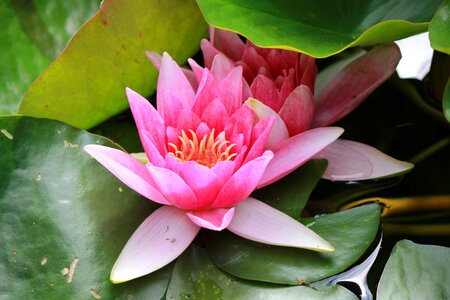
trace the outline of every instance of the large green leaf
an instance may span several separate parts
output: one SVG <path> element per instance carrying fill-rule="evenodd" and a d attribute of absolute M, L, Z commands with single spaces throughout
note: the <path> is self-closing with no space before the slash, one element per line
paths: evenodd
<path fill-rule="evenodd" d="M 77 32 L 60 57 L 32 85 L 25 96 L 21 105 L 20 112 L 27 115 L 57 119 L 82 128 L 89 128 L 126 109 L 128 105 L 125 95 L 125 87 L 129 87 L 145 96 L 149 96 L 154 91 L 156 84 L 157 72 L 145 55 L 146 50 L 161 53 L 165 50 L 179 62 L 183 62 L 199 48 L 199 39 L 206 34 L 207 27 L 194 0 L 188 1 L 180 0 L 168 1 L 146 0 L 125 1 L 115 0 L 104 0 L 99 12 Z"/>
<path fill-rule="evenodd" d="M 386 265 L 378 285 L 377 295 L 377 299 L 381 300 L 394 299 L 450 299 L 450 286 L 449 282 L 450 274 L 450 248 L 430 245 L 419 245 L 407 240 L 402 240 L 396 244 Z"/>
<path fill-rule="evenodd" d="M 152 202 L 131 191 L 86 153 L 82 148 L 86 144 L 100 144 L 118 147 L 109 140 L 74 128 L 57 121 L 16 116 L 0 117 L 0 177 L 0 299 L 94 299 L 93 295 L 99 295 L 104 299 L 160 299 L 166 290 L 171 268 L 166 268 L 151 275 L 122 285 L 114 285 L 109 282 L 109 273 L 122 248 L 133 232 L 155 207 Z M 66 274 L 72 269 L 72 275 Z"/>
<path fill-rule="evenodd" d="M 329 254 L 294 248 L 271 246 L 250 241 L 236 236 L 228 232 L 217 234 L 209 233 L 206 240 L 209 252 L 213 260 L 224 270 L 236 276 L 247 279 L 295 285 L 301 282 L 312 282 L 335 274 L 344 270 L 354 263 L 363 255 L 374 239 L 378 230 L 380 209 L 378 205 L 372 204 L 337 213 L 319 217 L 309 220 L 308 226 L 336 248 L 335 252 Z"/>
<path fill-rule="evenodd" d="M 98 10 L 100 0 L 85 0 L 75 1 L 53 0 L 28 1 L 23 0 L 9 0 L 0 2 L 0 48 L 0 65 L 0 114 L 12 114 L 17 113 L 21 99 L 30 85 L 39 75 L 59 54 L 69 39 L 86 20 Z"/>
<path fill-rule="evenodd" d="M 227 300 L 236 299 L 269 299 L 273 300 L 306 299 L 357 299 L 356 296 L 341 286 L 323 286 L 312 288 L 305 286 L 287 287 L 241 280 L 222 271 L 213 264 L 205 250 L 192 245 L 178 260 L 174 268 L 167 293 L 166 299 L 172 299 L 176 300 L 181 299 L 202 300 L 221 299 Z"/>
<path fill-rule="evenodd" d="M 424 1 L 420 0 L 403 1 L 399 0 L 368 0 L 364 1 L 354 0 L 333 1 L 323 0 L 310 1 L 306 0 L 284 0 L 280 1 L 262 0 L 258 1 L 246 0 L 197 0 L 207 22 L 213 26 L 237 32 L 246 37 L 259 46 L 266 47 L 280 48 L 302 52 L 315 57 L 325 57 L 338 53 L 351 46 L 376 44 L 400 39 L 426 30 L 429 22 L 441 1 L 437 0 Z"/>
<path fill-rule="evenodd" d="M 309 161 L 294 172 L 288 176 L 262 189 L 255 191 L 253 195 L 256 198 L 263 201 L 294 218 L 298 218 L 308 200 L 311 193 L 327 167 L 327 161 L 323 159 L 316 159 Z"/>
<path fill-rule="evenodd" d="M 429 28 L 429 34 L 431 45 L 434 49 L 445 53 L 450 54 L 450 2 L 447 0 L 445 0 L 439 8 L 431 21 Z"/>

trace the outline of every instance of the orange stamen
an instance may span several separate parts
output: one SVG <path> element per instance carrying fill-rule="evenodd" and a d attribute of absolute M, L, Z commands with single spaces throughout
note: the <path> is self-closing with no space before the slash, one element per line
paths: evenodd
<path fill-rule="evenodd" d="M 196 134 L 193 130 L 187 130 L 191 137 L 183 130 L 178 138 L 180 142 L 180 149 L 174 143 L 168 143 L 169 153 L 171 155 L 181 162 L 190 161 L 195 161 L 210 168 L 221 161 L 232 160 L 237 156 L 237 153 L 231 153 L 232 150 L 237 144 L 230 144 L 228 140 L 223 141 L 225 134 L 224 132 L 219 133 L 216 137 L 214 128 L 213 129 L 210 134 L 205 134 L 200 141 Z M 222 150 L 226 145 L 226 149 Z M 219 135 L 221 139 L 218 139 Z"/>

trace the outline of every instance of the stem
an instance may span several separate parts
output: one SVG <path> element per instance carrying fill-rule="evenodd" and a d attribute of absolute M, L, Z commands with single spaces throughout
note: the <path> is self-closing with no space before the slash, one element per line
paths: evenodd
<path fill-rule="evenodd" d="M 417 164 L 421 162 L 430 156 L 444 148 L 449 145 L 450 145 L 450 137 L 446 137 L 422 151 L 409 160 L 412 164 Z"/>
<path fill-rule="evenodd" d="M 439 121 L 444 124 L 449 125 L 449 123 L 445 117 L 443 112 L 426 103 L 423 98 L 417 90 L 416 87 L 406 80 L 401 79 L 397 77 L 393 78 L 389 80 L 393 85 L 395 89 L 396 88 L 415 104 L 418 108 L 427 113 L 435 119 Z"/>

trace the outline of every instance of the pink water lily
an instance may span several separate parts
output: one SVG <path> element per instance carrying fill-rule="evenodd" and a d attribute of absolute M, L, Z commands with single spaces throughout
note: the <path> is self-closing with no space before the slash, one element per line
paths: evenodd
<path fill-rule="evenodd" d="M 201 43 L 205 64 L 215 74 L 226 74 L 234 66 L 243 66 L 245 80 L 243 90 L 246 95 L 255 98 L 246 102 L 259 117 L 276 116 L 273 136 L 277 137 L 268 148 L 275 152 L 276 146 L 286 139 L 291 139 L 313 128 L 330 125 L 344 117 L 360 104 L 393 73 L 401 56 L 397 46 L 393 44 L 376 47 L 347 65 L 314 97 L 314 91 L 317 69 L 314 58 L 292 51 L 257 47 L 248 40 L 245 44 L 237 34 L 223 30 L 211 28 L 210 41 L 205 39 Z M 325 148 L 316 158 L 327 158 L 329 165 L 323 177 L 332 180 L 356 180 L 378 178 L 401 173 L 411 169 L 414 165 L 390 157 L 370 146 L 355 142 L 340 139 Z"/>
<path fill-rule="evenodd" d="M 208 68 L 195 69 L 199 76 L 195 85 L 189 73 L 188 78 L 167 53 L 158 64 L 160 71 L 157 93 L 157 110 L 144 98 L 130 89 L 125 90 L 148 161 L 146 165 L 123 151 L 98 145 L 87 145 L 84 149 L 124 183 L 137 192 L 153 201 L 164 205 L 148 217 L 134 233 L 122 251 L 111 272 L 111 281 L 123 282 L 152 272 L 171 262 L 187 248 L 202 227 L 219 231 L 226 228 L 245 238 L 269 244 L 304 248 L 326 252 L 335 251 L 332 246 L 312 231 L 290 217 L 249 196 L 255 188 L 273 181 L 287 174 L 293 166 L 305 162 L 335 140 L 342 133 L 342 129 L 331 127 L 314 129 L 299 135 L 293 142 L 286 143 L 275 153 L 265 147 L 273 131 L 276 116 L 255 119 L 254 114 L 248 106 L 243 104 L 242 66 L 233 67 L 223 76 L 214 76 Z"/>

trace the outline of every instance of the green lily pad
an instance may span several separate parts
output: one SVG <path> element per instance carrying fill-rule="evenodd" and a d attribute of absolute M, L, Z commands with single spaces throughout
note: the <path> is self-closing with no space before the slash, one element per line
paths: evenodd
<path fill-rule="evenodd" d="M 298 169 L 288 176 L 262 189 L 255 191 L 252 196 L 264 202 L 294 218 L 298 218 L 308 200 L 311 193 L 327 167 L 327 161 L 323 159 L 315 159 L 309 161 Z"/>
<path fill-rule="evenodd" d="M 320 0 L 316 1 L 300 0 L 285 0 L 276 2 L 269 0 L 254 1 L 250 0 L 197 0 L 202 11 L 208 23 L 212 26 L 233 31 L 241 34 L 257 45 L 263 47 L 280 48 L 302 52 L 318 58 L 326 57 L 340 52 L 351 46 L 370 45 L 397 40 L 415 34 L 426 31 L 428 24 L 441 1 L 437 0 L 424 1 L 420 0 L 403 1 L 399 0 L 374 0 L 360 1 L 356 0 L 334 1 Z"/>
<path fill-rule="evenodd" d="M 429 28 L 429 34 L 431 45 L 434 49 L 445 53 L 450 54 L 450 38 L 449 40 L 450 32 L 450 2 L 447 0 L 445 0 L 439 8 L 431 21 Z"/>
<path fill-rule="evenodd" d="M 165 293 L 171 270 L 170 266 L 143 278 L 121 285 L 115 285 L 109 282 L 109 273 L 123 246 L 134 231 L 156 206 L 151 201 L 140 196 L 125 186 L 82 149 L 85 144 L 100 144 L 112 147 L 118 147 L 109 140 L 52 120 L 15 116 L 0 117 L 0 168 L 1 172 L 0 189 L 0 258 L 0 292 L 3 299 L 93 299 L 98 296 L 104 299 L 160 299 Z"/>
<path fill-rule="evenodd" d="M 56 119 L 84 129 L 94 126 L 128 108 L 125 92 L 125 86 L 130 88 L 147 97 L 154 92 L 158 73 L 144 54 L 148 50 L 160 53 L 166 51 L 179 62 L 183 62 L 199 48 L 199 41 L 207 33 L 207 27 L 195 2 L 178 0 L 174 1 L 141 0 L 127 1 L 106 0 L 102 2 L 101 9 L 76 33 L 60 57 L 35 81 L 26 94 L 20 107 L 20 113 L 33 116 Z"/>
<path fill-rule="evenodd" d="M 218 299 L 228 300 L 237 299 L 272 299 L 276 300 L 297 299 L 358 299 L 356 296 L 341 286 L 322 286 L 311 288 L 307 286 L 285 287 L 277 285 L 253 282 L 236 278 L 220 270 L 209 258 L 206 250 L 192 245 L 177 261 L 173 271 L 167 293 L 166 299 L 172 299 L 176 300 L 181 299 L 203 300 Z"/>
<path fill-rule="evenodd" d="M 238 277 L 252 280 L 295 285 L 301 282 L 313 282 L 343 271 L 358 260 L 368 248 L 376 236 L 380 220 L 380 209 L 378 205 L 371 204 L 346 211 L 323 216 L 306 221 L 311 229 L 333 245 L 337 250 L 333 253 L 322 253 L 301 249 L 285 247 L 272 246 L 250 241 L 239 237 L 229 232 L 217 233 L 208 233 L 206 241 L 209 252 L 214 262 L 224 270 Z"/>
<path fill-rule="evenodd" d="M 419 245 L 407 240 L 402 240 L 396 244 L 386 265 L 378 285 L 377 298 L 381 300 L 388 299 L 450 299 L 450 287 L 449 283 L 450 273 L 450 248 L 430 245 Z"/>
<path fill-rule="evenodd" d="M 46 0 L 35 1 L 13 0 L 11 1 L 0 1 L 0 8 L 0 50 L 1 56 L 0 67 L 0 114 L 13 114 L 17 113 L 21 99 L 30 85 L 39 75 L 60 53 L 70 38 L 85 21 L 98 10 L 100 0 L 65 1 L 61 0 L 52 1 Z"/>

